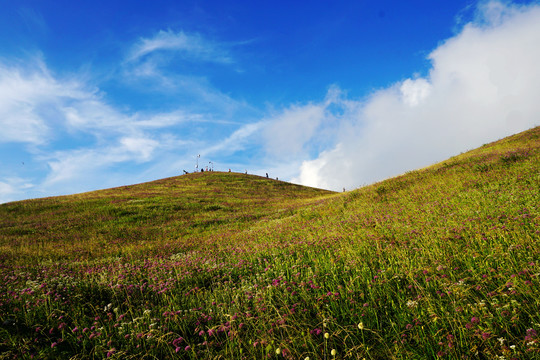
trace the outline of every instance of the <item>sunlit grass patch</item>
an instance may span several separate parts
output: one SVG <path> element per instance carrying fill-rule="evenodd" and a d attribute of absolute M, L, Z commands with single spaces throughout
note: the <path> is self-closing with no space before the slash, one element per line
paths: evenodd
<path fill-rule="evenodd" d="M 71 196 L 18 202 L 0 205 L 0 352 L 8 358 L 74 358 L 299 359 L 534 359 L 540 357 L 540 297 L 539 127 L 453 158 L 445 162 L 343 194 L 337 194 L 242 174 L 216 173 L 195 174 L 143 184 Z"/>

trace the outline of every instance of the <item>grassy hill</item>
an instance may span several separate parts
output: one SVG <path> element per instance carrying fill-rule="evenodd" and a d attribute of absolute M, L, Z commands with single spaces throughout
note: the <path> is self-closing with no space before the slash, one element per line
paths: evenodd
<path fill-rule="evenodd" d="M 202 239 L 215 234 L 222 236 L 248 228 L 258 221 L 289 216 L 298 208 L 305 206 L 318 197 L 333 193 L 328 191 L 301 186 L 256 176 L 235 173 L 205 172 L 164 179 L 147 183 L 67 196 L 30 200 L 0 205 L 0 258 L 16 263 L 37 262 L 47 259 L 57 261 L 64 259 L 93 259 L 113 256 L 144 257 L 184 250 Z"/>
<path fill-rule="evenodd" d="M 341 195 L 258 177 L 226 173 L 193 174 L 144 184 L 70 196 L 0 204 L 0 358 L 90 358 L 281 359 L 540 359 L 540 241 L 540 126 L 449 159 L 441 163 Z"/>

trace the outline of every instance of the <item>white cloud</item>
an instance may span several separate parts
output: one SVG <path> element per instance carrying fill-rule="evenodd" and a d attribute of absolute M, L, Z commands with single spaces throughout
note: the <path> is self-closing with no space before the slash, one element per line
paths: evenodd
<path fill-rule="evenodd" d="M 54 79 L 41 61 L 35 60 L 31 65 L 26 67 L 14 65 L 10 66 L 0 63 L 0 129 L 0 142 L 19 142 L 33 144 L 40 144 L 46 142 L 51 135 L 51 125 L 43 118 L 51 113 L 50 109 L 64 99 L 78 99 L 83 95 L 76 83 L 68 82 L 61 84 Z"/>
<path fill-rule="evenodd" d="M 24 198 L 24 194 L 61 194 L 118 185 L 110 180 L 121 181 L 126 178 L 125 174 L 136 171 L 130 167 L 151 161 L 159 154 L 185 148 L 189 142 L 174 135 L 175 126 L 212 121 L 202 115 L 180 109 L 161 113 L 130 113 L 118 109 L 108 104 L 96 89 L 73 77 L 63 78 L 53 75 L 41 60 L 7 64 L 0 62 L 0 143 L 9 143 L 12 148 L 17 149 L 17 156 L 27 159 L 27 167 L 35 177 L 29 187 L 30 181 L 17 179 L 17 169 L 6 170 L 0 177 L 0 201 L 7 201 Z M 48 165 L 49 173 L 39 174 L 40 169 Z M 5 157 L 14 154 L 0 154 Z"/>
<path fill-rule="evenodd" d="M 152 154 L 159 145 L 158 141 L 146 138 L 123 137 L 118 139 L 116 143 L 112 143 L 106 146 L 96 147 L 91 147 L 80 149 L 72 149 L 65 151 L 57 151 L 47 155 L 43 155 L 40 159 L 47 162 L 51 170 L 44 181 L 41 187 L 48 190 L 61 188 L 65 189 L 71 187 L 75 189 L 85 186 L 81 184 L 91 184 L 98 179 L 104 184 L 110 183 L 103 178 L 105 173 L 113 166 L 127 162 L 143 162 L 148 161 L 152 158 Z"/>
<path fill-rule="evenodd" d="M 7 202 L 22 195 L 24 191 L 34 186 L 26 179 L 21 178 L 17 177 L 8 177 L 4 178 L 0 181 L 0 203 Z"/>
<path fill-rule="evenodd" d="M 406 79 L 400 86 L 400 91 L 402 95 L 402 101 L 406 104 L 413 106 L 417 105 L 428 96 L 431 90 L 431 85 L 426 79 L 420 78 L 414 80 L 410 79 Z"/>
<path fill-rule="evenodd" d="M 226 112 L 231 113 L 240 109 L 247 109 L 251 107 L 244 102 L 236 100 L 210 83 L 207 70 L 213 65 L 224 65 L 228 70 L 241 71 L 230 50 L 234 47 L 244 45 L 250 42 L 221 42 L 213 40 L 199 33 L 190 33 L 182 31 L 175 32 L 169 29 L 160 31 L 149 37 L 142 37 L 132 45 L 121 65 L 121 73 L 123 80 L 133 89 L 137 89 L 147 93 L 152 92 L 168 97 L 172 96 L 182 102 L 182 106 L 202 111 L 207 108 L 213 112 Z"/>
<path fill-rule="evenodd" d="M 165 112 L 140 111 L 132 112 L 108 104 L 104 93 L 86 83 L 82 76 L 61 77 L 51 73 L 42 60 L 6 64 L 0 60 L 0 143 L 7 143 L 17 151 L 17 156 L 28 159 L 26 168 L 33 173 L 32 188 L 20 187 L 20 182 L 7 181 L 8 176 L 16 176 L 21 169 L 12 169 L 0 175 L 0 198 L 4 201 L 20 199 L 30 195 L 34 196 L 71 193 L 120 185 L 126 182 L 144 181 L 178 173 L 178 167 L 186 167 L 187 154 L 193 151 L 201 153 L 204 149 L 215 158 L 241 150 L 261 125 L 242 123 L 243 115 L 254 112 L 250 107 L 199 83 L 191 87 L 200 104 L 204 104 L 204 113 L 185 105 Z"/>
<path fill-rule="evenodd" d="M 166 31 L 160 30 L 157 34 L 150 38 L 141 38 L 138 42 L 132 49 L 128 59 L 130 61 L 138 60 L 150 54 L 162 51 L 172 51 L 189 60 L 200 60 L 219 63 L 232 63 L 233 61 L 226 48 L 218 43 L 209 40 L 197 33 L 193 33 L 189 34 L 181 31 L 175 33 L 170 29 Z"/>
<path fill-rule="evenodd" d="M 138 161 L 146 161 L 150 159 L 153 152 L 159 145 L 159 143 L 152 139 L 141 137 L 136 138 L 134 137 L 125 137 L 119 140 L 122 146 L 124 151 L 130 154 L 133 154 Z"/>
<path fill-rule="evenodd" d="M 320 124 L 326 117 L 324 104 L 310 104 L 303 106 L 293 106 L 285 110 L 267 122 L 267 126 L 264 133 L 266 150 L 271 156 L 291 156 L 306 155 L 306 145 L 313 137 Z"/>
<path fill-rule="evenodd" d="M 376 181 L 442 160 L 458 153 L 497 139 L 538 125 L 540 80 L 540 6 L 512 6 L 493 1 L 484 3 L 479 7 L 476 21 L 465 25 L 462 31 L 439 46 L 428 56 L 433 65 L 427 77 L 404 80 L 387 89 L 380 90 L 339 116 L 340 130 L 334 140 L 336 144 L 328 148 L 312 160 L 304 161 L 294 181 L 308 185 L 339 190 L 343 187 L 351 188 Z"/>
<path fill-rule="evenodd" d="M 253 141 L 253 136 L 258 133 L 262 126 L 262 123 L 252 123 L 241 126 L 231 134 L 227 137 L 222 140 L 220 139 L 218 143 L 214 145 L 210 146 L 199 152 L 204 155 L 209 156 L 213 156 L 227 154 L 232 154 L 238 151 L 243 150 L 247 143 Z"/>

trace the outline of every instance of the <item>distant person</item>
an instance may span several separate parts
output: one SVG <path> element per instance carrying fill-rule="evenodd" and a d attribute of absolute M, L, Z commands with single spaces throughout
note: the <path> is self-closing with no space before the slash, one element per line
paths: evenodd
<path fill-rule="evenodd" d="M 230 167 L 228 172 L 230 173 L 231 171 Z"/>
<path fill-rule="evenodd" d="M 266 174 L 266 178 L 269 178 L 269 176 L 267 172 Z"/>
<path fill-rule="evenodd" d="M 201 173 L 205 172 L 204 171 L 203 167 L 202 169 L 201 167 Z"/>

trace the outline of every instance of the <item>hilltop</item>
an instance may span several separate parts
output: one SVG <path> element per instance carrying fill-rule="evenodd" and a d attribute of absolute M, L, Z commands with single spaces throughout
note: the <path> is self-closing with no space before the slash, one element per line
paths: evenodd
<path fill-rule="evenodd" d="M 106 256 L 134 255 L 141 252 L 144 257 L 159 252 L 165 240 L 169 252 L 175 248 L 174 239 L 180 239 L 184 242 L 194 237 L 199 238 L 222 232 L 226 233 L 247 228 L 259 220 L 289 216 L 298 208 L 306 205 L 312 200 L 333 192 L 293 184 L 253 175 L 221 172 L 204 172 L 163 179 L 146 183 L 65 196 L 28 200 L 0 205 L 1 222 L 0 227 L 0 255 L 8 261 L 26 261 L 30 258 L 58 259 L 62 257 L 92 258 Z"/>
<path fill-rule="evenodd" d="M 242 174 L 215 173 L 193 174 L 149 183 L 70 196 L 0 204 L 0 241 L 2 261 L 0 268 L 0 352 L 7 357 L 78 358 L 82 357 L 228 359 L 278 358 L 297 359 L 537 359 L 540 355 L 540 245 L 540 126 L 428 167 L 349 192 L 337 194 Z"/>

